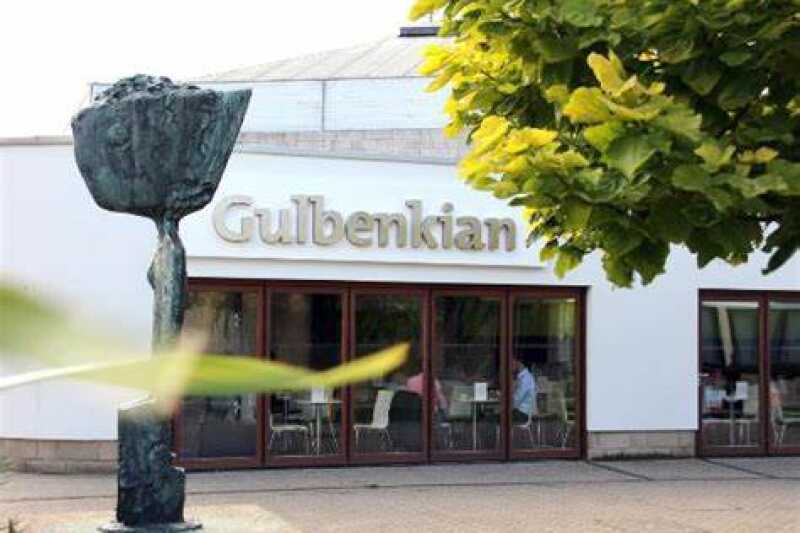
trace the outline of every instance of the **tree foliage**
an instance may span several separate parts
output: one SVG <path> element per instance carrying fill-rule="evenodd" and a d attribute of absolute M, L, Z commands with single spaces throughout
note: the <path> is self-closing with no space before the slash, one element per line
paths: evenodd
<path fill-rule="evenodd" d="M 525 208 L 531 240 L 544 239 L 540 257 L 554 260 L 559 276 L 580 264 L 585 255 L 599 249 L 607 276 L 615 285 L 630 286 L 637 275 L 645 285 L 663 271 L 671 244 L 685 246 L 696 255 L 700 268 L 717 258 L 738 265 L 757 248 L 771 254 L 766 273 L 782 266 L 800 245 L 800 0 L 418 0 L 412 10 L 412 19 L 443 9 L 441 35 L 454 37 L 449 43 L 428 48 L 422 74 L 436 75 L 428 90 L 450 86 L 448 135 L 466 130 L 472 148 L 459 165 L 461 174 L 470 185 Z"/>

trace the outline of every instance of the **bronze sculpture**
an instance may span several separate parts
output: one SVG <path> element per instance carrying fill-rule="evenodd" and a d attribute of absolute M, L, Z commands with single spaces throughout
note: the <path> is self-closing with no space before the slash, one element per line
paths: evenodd
<path fill-rule="evenodd" d="M 222 92 L 187 85 L 177 85 L 167 78 L 139 75 L 119 81 L 99 95 L 91 105 L 77 113 L 72 122 L 76 163 L 95 201 L 103 209 L 147 217 L 155 222 L 158 233 L 158 246 L 147 277 L 154 291 L 153 350 L 157 352 L 172 347 L 181 329 L 186 298 L 186 258 L 177 230 L 181 218 L 204 207 L 214 195 L 237 138 L 251 95 L 250 90 Z M 118 424 L 119 456 L 117 522 L 101 529 L 105 531 L 135 531 L 158 527 L 167 532 L 200 528 L 199 524 L 184 521 L 185 476 L 183 470 L 172 466 L 170 422 L 154 410 L 154 399 L 148 398 L 120 408 Z"/>

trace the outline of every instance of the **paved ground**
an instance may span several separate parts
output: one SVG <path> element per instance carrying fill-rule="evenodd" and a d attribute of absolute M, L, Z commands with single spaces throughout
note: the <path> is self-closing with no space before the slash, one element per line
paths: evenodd
<path fill-rule="evenodd" d="M 546 461 L 528 463 L 253 471 L 189 474 L 188 515 L 206 522 L 206 532 L 319 531 L 633 531 L 800 531 L 800 457 L 790 458 L 590 462 Z M 16 474 L 0 487 L 0 517 L 14 516 L 24 521 L 26 532 L 86 532 L 113 515 L 115 480 L 109 476 L 67 476 Z"/>

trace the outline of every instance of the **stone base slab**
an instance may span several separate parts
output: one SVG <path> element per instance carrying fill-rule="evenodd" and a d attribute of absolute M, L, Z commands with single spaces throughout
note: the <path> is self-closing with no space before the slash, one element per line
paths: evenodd
<path fill-rule="evenodd" d="M 0 456 L 9 463 L 11 468 L 18 471 L 59 474 L 80 473 L 110 473 L 116 471 L 117 459 L 117 441 L 17 439 L 0 438 Z"/>
<path fill-rule="evenodd" d="M 587 437 L 587 458 L 592 459 L 658 458 L 663 457 L 695 457 L 695 431 L 687 430 L 665 430 L 663 431 L 630 431 L 588 432 Z"/>

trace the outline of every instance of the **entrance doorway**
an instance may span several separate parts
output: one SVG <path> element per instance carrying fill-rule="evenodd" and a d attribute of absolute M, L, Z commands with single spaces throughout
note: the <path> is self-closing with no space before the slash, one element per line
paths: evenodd
<path fill-rule="evenodd" d="M 175 420 L 175 446 L 180 464 L 191 468 L 400 463 L 421 463 L 433 461 L 502 460 L 535 457 L 580 457 L 583 449 L 583 374 L 584 290 L 580 288 L 524 287 L 458 287 L 397 284 L 192 280 L 185 326 L 207 333 L 214 354 L 244 354 L 322 370 L 404 341 L 412 345 L 405 365 L 382 377 L 340 389 L 209 398 L 185 398 Z"/>
<path fill-rule="evenodd" d="M 800 453 L 800 293 L 757 291 L 700 291 L 700 367 L 698 451 L 705 456 L 788 454 Z"/>

